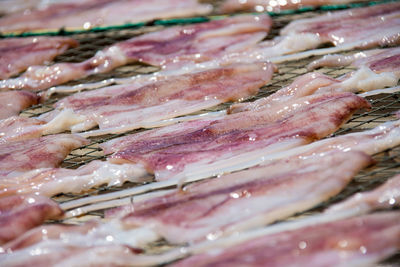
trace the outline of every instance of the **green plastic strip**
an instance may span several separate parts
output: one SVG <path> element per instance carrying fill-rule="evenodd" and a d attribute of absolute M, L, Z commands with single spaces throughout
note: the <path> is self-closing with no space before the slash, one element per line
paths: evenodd
<path fill-rule="evenodd" d="M 189 24 L 205 22 L 212 20 L 214 18 L 208 17 L 193 17 L 191 18 L 184 18 L 174 19 L 162 20 L 158 20 L 154 22 L 154 25 L 160 25 L 165 26 L 183 24 Z"/>
<path fill-rule="evenodd" d="M 237 14 L 230 15 L 222 15 L 203 17 L 197 17 L 173 19 L 162 20 L 158 20 L 151 22 L 130 23 L 122 25 L 105 26 L 101 27 L 95 27 L 87 30 L 83 29 L 64 29 L 51 31 L 39 31 L 20 33 L 0 34 L 0 37 L 22 37 L 33 36 L 48 35 L 52 36 L 57 35 L 68 35 L 84 33 L 102 32 L 104 31 L 126 29 L 134 29 L 153 25 L 166 26 L 190 24 L 198 23 L 225 18 L 229 16 L 239 15 Z M 293 10 L 283 10 L 279 12 L 265 12 L 272 16 L 279 16 L 295 14 L 318 10 L 328 11 L 369 6 L 380 4 L 400 1 L 398 0 L 381 0 L 379 1 L 369 1 L 357 3 L 352 3 L 340 5 L 328 5 L 317 7 L 303 7 Z M 259 13 L 251 13 L 254 14 L 261 14 Z"/>
<path fill-rule="evenodd" d="M 139 23 L 132 23 L 121 25 L 106 26 L 100 27 L 95 27 L 87 30 L 85 29 L 76 29 L 78 30 L 70 29 L 64 29 L 45 31 L 37 31 L 20 33 L 0 34 L 1 37 L 17 37 L 38 36 L 47 35 L 52 36 L 59 35 L 57 36 L 62 36 L 83 33 L 88 33 L 101 32 L 111 30 L 127 29 L 131 29 L 140 28 L 146 26 L 146 23 L 141 22 Z"/>
<path fill-rule="evenodd" d="M 383 0 L 379 1 L 369 1 L 357 3 L 352 3 L 340 5 L 330 5 L 322 6 L 318 9 L 323 10 L 334 10 L 350 8 L 356 8 L 360 7 L 371 6 L 379 4 L 394 2 L 396 2 L 399 0 Z"/>

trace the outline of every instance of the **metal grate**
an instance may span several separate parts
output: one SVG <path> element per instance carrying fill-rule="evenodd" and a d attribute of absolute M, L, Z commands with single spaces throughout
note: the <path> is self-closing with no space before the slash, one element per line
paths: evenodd
<path fill-rule="evenodd" d="M 400 147 L 385 151 L 374 157 L 377 161 L 376 165 L 363 171 L 358 175 L 354 179 L 342 193 L 328 201 L 309 211 L 295 216 L 302 216 L 321 211 L 324 208 L 357 192 L 371 189 L 381 184 L 389 178 L 400 172 Z M 160 29 L 164 26 L 152 26 L 138 29 L 110 30 L 106 32 L 77 34 L 72 36 L 82 44 L 78 47 L 70 50 L 55 59 L 55 62 L 78 62 L 89 58 L 97 51 L 107 46 L 143 33 Z M 372 128 L 381 123 L 395 118 L 392 113 L 400 109 L 400 92 L 386 95 L 379 95 L 368 98 L 372 104 L 372 110 L 357 113 L 338 131 L 333 135 L 338 135 Z M 259 94 L 245 101 L 252 101 L 268 95 L 291 83 L 296 78 L 308 72 L 305 66 L 315 57 L 278 65 L 279 71 L 268 85 L 262 87 Z M 72 151 L 64 161 L 61 167 L 70 168 L 76 168 L 95 159 L 106 159 L 98 144 L 112 139 L 143 130 L 135 130 L 123 134 L 102 136 L 91 139 L 91 144 Z M 96 75 L 77 81 L 70 82 L 69 85 L 97 81 L 113 77 L 118 78 L 157 71 L 157 68 L 136 64 L 121 67 L 109 73 Z M 274 26 L 268 38 L 272 38 L 278 35 L 280 29 L 292 20 L 302 18 L 314 16 L 322 11 L 314 11 L 298 14 L 274 17 Z M 107 192 L 116 191 L 137 185 L 132 183 L 126 183 L 123 187 L 113 188 L 100 187 L 83 194 L 67 194 L 56 196 L 55 199 L 60 202 L 74 199 L 89 195 L 101 194 Z M 62 95 L 55 95 L 44 103 L 22 111 L 22 116 L 36 116 L 51 110 L 54 102 L 63 97 Z M 339 67 L 337 68 L 321 68 L 320 71 L 334 78 L 338 77 L 353 70 L 351 67 Z M 168 245 L 161 241 L 151 246 L 151 251 L 161 251 Z M 226 109 L 231 103 L 226 103 L 203 112 Z M 102 218 L 102 211 L 96 211 L 89 214 L 83 221 L 94 216 Z M 399 261 L 399 256 L 392 258 L 391 262 Z"/>
<path fill-rule="evenodd" d="M 86 34 L 128 29 L 141 28 L 145 26 L 158 25 L 166 26 L 166 25 L 189 24 L 199 22 L 207 21 L 216 17 L 225 16 L 220 14 L 218 10 L 223 1 L 224 0 L 199 0 L 199 2 L 211 4 L 213 7 L 213 11 L 208 16 L 165 19 L 158 19 L 151 21 L 124 24 L 120 25 L 100 26 L 87 30 L 82 28 L 78 29 L 70 28 L 35 30 L 31 32 L 26 32 L 20 33 L 16 32 L 4 33 L 0 33 L 0 37 L 13 37 L 26 36 L 49 35 L 72 35 L 82 33 Z M 272 16 L 279 16 L 293 14 L 297 14 L 316 10 L 327 11 L 367 6 L 396 1 L 397 0 L 380 0 L 374 1 L 358 0 L 354 0 L 353 3 L 328 5 L 318 7 L 304 6 L 291 10 L 284 10 L 277 12 L 266 12 Z M 232 15 L 231 13 L 226 15 Z"/>
<path fill-rule="evenodd" d="M 111 30 L 106 32 L 96 33 L 82 33 L 72 36 L 80 42 L 80 46 L 76 48 L 70 49 L 55 59 L 55 62 L 79 62 L 89 58 L 97 51 L 116 42 L 122 41 L 141 34 L 161 29 L 163 26 L 152 26 L 139 29 Z M 342 134 L 371 128 L 378 124 L 389 120 L 393 111 L 400 110 L 399 92 L 394 94 L 374 96 L 370 98 L 373 108 L 369 111 L 355 114 L 351 120 L 338 131 L 334 135 Z M 286 63 L 278 65 L 279 73 L 275 75 L 269 84 L 261 88 L 259 94 L 245 101 L 252 101 L 268 95 L 291 83 L 294 79 L 308 72 L 305 66 L 315 58 L 310 58 Z M 103 142 L 125 135 L 141 131 L 141 129 L 122 134 L 102 136 L 91 138 L 92 142 L 88 145 L 72 151 L 62 163 L 62 167 L 69 168 L 76 168 L 89 162 L 95 159 L 106 159 L 98 145 Z M 140 64 L 131 64 L 131 65 L 120 67 L 109 73 L 94 75 L 80 80 L 67 83 L 69 85 L 103 80 L 109 78 L 120 78 L 157 71 L 156 67 L 142 65 Z M 320 13 L 322 11 L 315 11 L 297 14 L 274 17 L 274 25 L 268 37 L 269 39 L 279 35 L 279 30 L 292 20 L 297 19 L 312 17 Z M 37 116 L 52 110 L 52 104 L 65 95 L 55 95 L 42 104 L 34 106 L 25 110 L 20 114 L 23 116 Z M 336 78 L 355 69 L 351 67 L 340 67 L 336 68 L 322 68 L 319 71 Z M 220 110 L 227 108 L 231 103 L 225 103 L 211 109 L 204 110 L 204 112 Z M 63 200 L 79 197 L 82 195 L 68 195 L 62 197 Z M 114 189 L 109 189 L 99 188 L 90 193 L 101 192 L 105 190 L 119 190 L 118 188 Z"/>

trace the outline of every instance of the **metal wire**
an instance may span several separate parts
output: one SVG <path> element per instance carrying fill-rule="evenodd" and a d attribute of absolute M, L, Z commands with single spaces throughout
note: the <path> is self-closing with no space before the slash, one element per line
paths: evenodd
<path fill-rule="evenodd" d="M 122 41 L 141 34 L 157 30 L 163 27 L 145 27 L 140 29 L 114 30 L 98 33 L 92 33 L 78 34 L 73 37 L 79 41 L 81 45 L 76 48 L 70 49 L 55 59 L 55 62 L 79 62 L 87 59 L 94 55 L 97 51 L 114 43 Z M 400 110 L 399 93 L 395 93 L 387 95 L 382 95 L 374 96 L 370 98 L 373 108 L 369 111 L 355 114 L 351 120 L 338 131 L 334 135 L 342 134 L 371 128 L 380 123 L 387 121 L 390 117 L 393 111 Z M 315 58 L 310 58 L 286 63 L 278 65 L 279 73 L 273 77 L 270 83 L 262 87 L 257 95 L 245 101 L 252 101 L 267 96 L 272 93 L 289 84 L 296 78 L 308 72 L 305 66 Z M 98 145 L 111 139 L 141 131 L 141 129 L 121 134 L 102 136 L 90 139 L 92 142 L 88 145 L 72 151 L 63 162 L 61 166 L 67 168 L 76 168 L 89 162 L 96 159 L 106 159 Z M 156 67 L 133 64 L 131 65 L 118 68 L 111 72 L 104 74 L 94 75 L 90 77 L 68 83 L 69 85 L 97 81 L 113 77 L 117 78 L 133 76 L 139 74 L 150 73 L 158 70 Z M 321 12 L 319 11 L 314 11 L 305 13 L 289 15 L 274 18 L 274 25 L 268 38 L 273 38 L 279 34 L 279 30 L 292 20 L 297 19 L 312 17 Z M 60 95 L 55 95 L 42 104 L 34 106 L 25 110 L 20 114 L 23 116 L 38 116 L 53 109 L 51 105 L 64 96 Z M 336 68 L 322 68 L 319 71 L 336 78 L 355 69 L 351 67 L 340 67 Z M 220 110 L 225 109 L 232 103 L 228 102 L 204 111 L 205 112 Z M 70 195 L 70 197 L 79 197 L 79 195 Z M 98 189 L 99 192 L 105 189 Z"/>

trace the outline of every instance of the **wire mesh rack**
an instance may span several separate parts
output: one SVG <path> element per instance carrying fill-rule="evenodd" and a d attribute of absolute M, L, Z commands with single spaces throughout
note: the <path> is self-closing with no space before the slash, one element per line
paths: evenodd
<path fill-rule="evenodd" d="M 216 17 L 224 16 L 226 14 L 221 14 L 218 10 L 224 0 L 199 0 L 200 3 L 211 4 L 213 7 L 213 11 L 206 16 L 196 17 L 189 17 L 166 19 L 157 19 L 148 21 L 133 23 L 128 23 L 117 25 L 97 26 L 91 29 L 77 28 L 46 29 L 36 30 L 29 32 L 8 32 L 0 33 L 0 37 L 30 36 L 43 35 L 74 35 L 80 33 L 93 33 L 106 32 L 115 30 L 117 31 L 125 29 L 140 28 L 144 27 L 144 26 L 159 25 L 167 26 L 168 25 L 187 24 L 207 21 Z M 301 6 L 295 10 L 283 10 L 268 12 L 269 15 L 274 16 L 279 16 L 287 14 L 292 14 L 306 12 L 314 10 L 319 10 L 326 11 L 373 5 L 381 3 L 392 2 L 397 0 L 382 0 L 374 1 L 358 0 L 351 3 L 347 3 L 327 5 L 313 7 L 311 6 Z"/>
<path fill-rule="evenodd" d="M 400 172 L 400 146 L 373 156 L 378 161 L 376 165 L 364 170 L 338 195 L 311 210 L 294 216 L 303 216 L 319 212 L 326 207 L 348 197 L 356 192 L 369 190 L 381 184 L 391 177 Z M 161 29 L 166 26 L 156 26 L 152 25 L 136 29 L 111 30 L 100 32 L 79 33 L 71 36 L 80 42 L 80 46 L 69 50 L 56 58 L 54 62 L 78 62 L 90 58 L 97 51 L 116 42 L 122 41 L 141 34 Z M 400 93 L 392 93 L 372 96 L 368 98 L 372 105 L 372 109 L 354 114 L 350 121 L 341 127 L 334 135 L 338 135 L 370 129 L 381 123 L 395 119 L 393 112 L 400 110 Z M 308 72 L 305 66 L 317 57 L 313 57 L 278 65 L 279 71 L 268 84 L 262 87 L 257 95 L 245 101 L 252 101 L 268 95 L 291 83 L 294 79 Z M 144 130 L 140 129 L 121 134 L 101 136 L 90 139 L 91 144 L 72 151 L 63 162 L 61 167 L 68 168 L 76 168 L 96 159 L 101 160 L 107 158 L 99 147 L 100 143 L 122 136 Z M 111 72 L 92 76 L 78 81 L 69 82 L 68 85 L 98 81 L 110 78 L 120 78 L 157 71 L 158 68 L 139 64 L 133 64 L 118 68 Z M 274 25 L 268 38 L 273 38 L 279 34 L 279 30 L 292 20 L 314 16 L 323 12 L 321 9 L 312 11 L 274 17 Z M 138 185 L 128 182 L 121 187 L 99 187 L 83 194 L 65 194 L 54 197 L 57 201 L 62 202 L 87 196 L 116 191 Z M 54 95 L 44 103 L 34 106 L 23 111 L 21 115 L 30 117 L 40 115 L 51 110 L 54 103 L 65 95 Z M 351 67 L 326 68 L 317 70 L 334 78 L 355 70 Z M 151 245 L 152 251 L 161 251 L 169 245 L 162 241 Z M 79 221 L 103 216 L 102 210 L 90 213 Z M 226 103 L 202 112 L 207 112 L 225 109 L 232 103 Z M 400 261 L 400 256 L 398 255 L 385 262 L 389 264 Z"/>
<path fill-rule="evenodd" d="M 140 29 L 122 30 L 114 30 L 98 33 L 82 33 L 72 36 L 79 41 L 81 45 L 76 48 L 70 49 L 55 59 L 55 62 L 79 62 L 89 58 L 94 55 L 96 51 L 114 43 L 125 40 L 138 35 L 163 28 L 151 26 Z M 390 94 L 374 96 L 369 99 L 373 106 L 370 111 L 355 114 L 352 119 L 334 134 L 335 135 L 368 129 L 388 120 L 393 119 L 393 112 L 400 109 L 399 92 Z M 306 59 L 278 64 L 279 73 L 275 75 L 269 83 L 261 88 L 258 94 L 245 101 L 252 101 L 267 96 L 292 82 L 296 78 L 308 72 L 305 66 L 316 58 L 312 57 Z M 76 168 L 82 165 L 86 164 L 95 159 L 106 159 L 98 145 L 111 139 L 141 131 L 144 129 L 140 129 L 121 134 L 109 135 L 92 138 L 90 144 L 72 151 L 62 163 L 62 167 L 69 168 Z M 110 78 L 120 78 L 149 73 L 157 71 L 156 67 L 149 66 L 138 64 L 131 64 L 131 65 L 120 67 L 111 72 L 102 74 L 95 75 L 76 81 L 69 82 L 68 85 L 98 81 Z M 274 19 L 274 25 L 268 38 L 272 38 L 278 35 L 279 30 L 292 20 L 301 18 L 312 17 L 322 11 L 314 11 L 298 14 L 281 16 Z M 21 115 L 31 117 L 38 116 L 51 110 L 54 103 L 66 95 L 55 95 L 45 102 L 22 111 Z M 354 70 L 352 67 L 339 67 L 335 68 L 322 68 L 319 71 L 335 78 Z M 222 110 L 227 108 L 231 103 L 228 102 L 213 108 L 202 111 L 204 112 Z M 82 195 L 69 195 L 72 197 L 79 197 Z M 101 187 L 100 191 L 106 190 Z"/>

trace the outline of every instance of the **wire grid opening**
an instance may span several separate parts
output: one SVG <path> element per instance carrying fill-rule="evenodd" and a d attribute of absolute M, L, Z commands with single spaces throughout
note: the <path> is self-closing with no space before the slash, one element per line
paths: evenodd
<path fill-rule="evenodd" d="M 298 214 L 292 217 L 305 216 L 318 212 L 332 204 L 348 197 L 356 192 L 369 190 L 381 184 L 391 177 L 400 172 L 400 146 L 374 156 L 377 161 L 376 165 L 364 170 L 338 195 L 309 211 Z M 162 29 L 161 25 L 131 30 L 111 30 L 106 32 L 78 34 L 74 36 L 81 44 L 79 47 L 71 49 L 56 58 L 54 62 L 78 62 L 90 58 L 97 51 L 116 42 L 122 41 L 140 34 Z M 386 121 L 395 119 L 393 112 L 400 110 L 400 92 L 369 97 L 372 106 L 371 110 L 356 113 L 349 122 L 342 126 L 334 135 L 338 135 L 370 129 Z M 320 57 L 312 57 L 306 59 L 278 64 L 279 73 L 274 75 L 273 79 L 266 85 L 262 87 L 257 95 L 245 101 L 253 101 L 266 96 L 289 84 L 296 78 L 308 72 L 305 66 L 313 60 Z M 121 134 L 109 135 L 90 138 L 92 142 L 88 145 L 72 151 L 62 163 L 62 167 L 69 168 L 76 168 L 96 159 L 105 159 L 106 157 L 99 147 L 100 143 L 122 136 L 144 130 L 140 129 Z M 118 68 L 109 73 L 96 75 L 77 81 L 66 83 L 70 85 L 98 81 L 105 79 L 127 77 L 157 71 L 157 67 L 133 64 Z M 122 190 L 137 185 L 129 182 L 120 187 L 99 187 L 82 194 L 64 194 L 54 197 L 57 201 L 62 202 L 87 196 Z M 274 25 L 268 37 L 270 39 L 278 35 L 280 29 L 292 20 L 314 16 L 322 11 L 314 11 L 300 14 L 289 15 L 274 17 Z M 44 103 L 27 109 L 22 112 L 21 116 L 36 116 L 52 110 L 52 103 L 65 96 L 56 94 Z M 354 70 L 354 67 L 336 67 L 334 68 L 322 68 L 317 70 L 335 78 Z M 145 251 L 153 253 L 159 253 L 171 247 L 164 240 L 150 245 Z M 86 221 L 94 217 L 103 217 L 103 211 L 96 211 L 78 219 L 73 222 Z M 226 103 L 201 112 L 207 112 L 225 109 L 232 103 Z M 400 258 L 398 254 L 387 262 L 398 262 Z"/>

